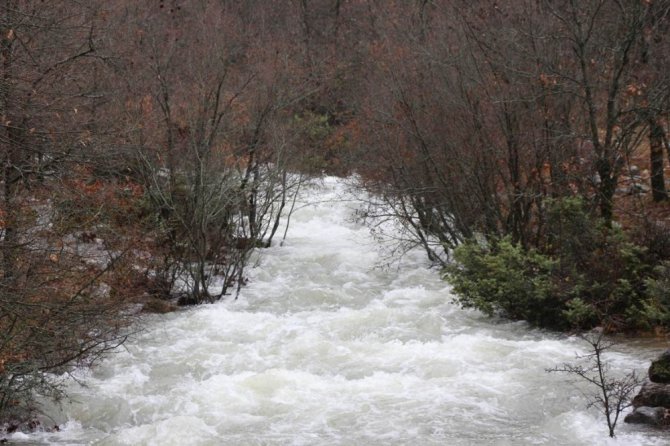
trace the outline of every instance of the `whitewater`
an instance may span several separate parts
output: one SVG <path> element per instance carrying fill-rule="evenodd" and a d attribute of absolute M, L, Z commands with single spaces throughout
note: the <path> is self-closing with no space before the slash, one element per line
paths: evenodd
<path fill-rule="evenodd" d="M 437 269 L 430 268 L 423 252 L 415 249 L 391 264 L 376 238 L 354 216 L 361 206 L 341 179 L 328 178 L 304 190 L 284 244 L 265 249 L 249 273 L 249 285 L 243 288 L 240 297 L 164 315 L 150 316 L 141 332 L 131 338 L 125 347 L 89 371 L 76 376 L 67 387 L 72 400 L 47 410 L 61 431 L 13 435 L 9 440 L 23 444 L 84 445 L 637 445 L 662 445 L 670 443 L 666 434 L 620 423 L 615 440 L 607 438 L 607 428 L 596 408 L 586 409 L 588 388 L 565 375 L 545 373 L 545 369 L 575 360 L 575 355 L 586 353 L 579 339 L 530 328 L 525 324 L 487 318 L 477 312 L 459 308 Z M 616 375 L 636 369 L 643 373 L 660 346 L 624 343 L 606 357 Z"/>

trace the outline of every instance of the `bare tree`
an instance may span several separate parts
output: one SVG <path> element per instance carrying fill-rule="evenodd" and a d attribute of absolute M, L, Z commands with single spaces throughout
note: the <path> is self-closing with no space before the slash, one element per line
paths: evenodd
<path fill-rule="evenodd" d="M 53 374 L 69 372 L 79 365 L 87 365 L 124 341 L 131 313 L 122 311 L 126 302 L 116 298 L 114 289 L 100 289 L 102 280 L 110 283 L 115 269 L 123 259 L 120 251 L 108 249 L 99 244 L 98 259 L 94 261 L 69 240 L 82 231 L 81 220 L 75 224 L 66 223 L 60 218 L 70 210 L 66 204 L 69 194 L 85 195 L 85 182 L 75 163 L 97 142 L 95 105 L 103 99 L 95 89 L 93 71 L 104 68 L 102 10 L 98 1 L 85 2 L 58 0 L 45 7 L 43 2 L 28 0 L 10 0 L 0 5 L 0 191 L 0 415 L 2 421 L 29 415 L 35 408 L 35 394 L 62 397 L 60 384 Z"/>
<path fill-rule="evenodd" d="M 579 379 L 589 384 L 595 390 L 585 393 L 587 400 L 587 407 L 594 407 L 600 411 L 605 418 L 610 438 L 614 437 L 617 423 L 622 412 L 631 405 L 632 396 L 643 380 L 634 371 L 626 374 L 622 377 L 613 377 L 609 364 L 604 357 L 605 353 L 615 345 L 612 341 L 606 339 L 602 332 L 583 335 L 579 336 L 589 345 L 589 353 L 577 356 L 577 363 L 566 363 L 547 370 L 547 372 L 556 372 L 574 375 Z"/>
<path fill-rule="evenodd" d="M 664 146 L 667 146 L 667 135 L 664 127 L 663 116 L 667 118 L 670 93 L 669 84 L 670 80 L 667 67 L 667 59 L 661 56 L 670 50 L 670 44 L 660 36 L 667 34 L 670 23 L 670 1 L 658 1 L 648 4 L 648 11 L 645 17 L 644 26 L 640 44 L 639 67 L 635 81 L 627 86 L 627 90 L 636 103 L 637 107 L 641 110 L 640 117 L 642 121 L 646 120 L 649 128 L 650 177 L 653 200 L 658 202 L 669 199 L 665 184 L 664 165 Z"/>
<path fill-rule="evenodd" d="M 137 105 L 142 124 L 137 142 L 145 184 L 158 220 L 160 236 L 169 252 L 165 266 L 168 277 L 176 278 L 175 268 L 187 274 L 187 300 L 192 303 L 211 302 L 220 298 L 236 283 L 238 288 L 244 281 L 244 268 L 253 249 L 270 243 L 282 214 L 292 182 L 288 170 L 297 163 L 291 139 L 286 137 L 285 127 L 291 123 L 293 106 L 302 101 L 309 91 L 291 71 L 293 67 L 284 42 L 276 38 L 273 28 L 259 33 L 254 24 L 273 12 L 272 8 L 253 11 L 240 4 L 202 0 L 168 10 L 156 5 L 139 5 L 134 15 L 137 24 L 131 34 L 139 36 L 139 45 L 126 63 L 129 72 L 136 72 L 136 61 L 148 61 L 141 70 L 142 89 L 150 91 Z M 210 288 L 215 279 L 223 282 L 222 289 L 213 294 Z M 128 92 L 129 97 L 139 87 L 131 85 Z"/>

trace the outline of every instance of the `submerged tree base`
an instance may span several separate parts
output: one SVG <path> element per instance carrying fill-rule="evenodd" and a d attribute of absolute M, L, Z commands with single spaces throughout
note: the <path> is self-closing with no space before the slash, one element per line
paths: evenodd
<path fill-rule="evenodd" d="M 631 405 L 631 396 L 641 381 L 634 371 L 620 378 L 612 376 L 609 365 L 603 355 L 608 350 L 615 344 L 605 339 L 604 334 L 600 333 L 591 333 L 579 336 L 590 346 L 588 354 L 576 357 L 576 363 L 566 363 L 547 370 L 547 372 L 558 372 L 576 376 L 580 380 L 585 381 L 593 387 L 593 392 L 586 395 L 588 399 L 588 407 L 594 407 L 603 414 L 607 424 L 609 436 L 614 438 L 616 428 L 619 418 L 623 411 Z"/>

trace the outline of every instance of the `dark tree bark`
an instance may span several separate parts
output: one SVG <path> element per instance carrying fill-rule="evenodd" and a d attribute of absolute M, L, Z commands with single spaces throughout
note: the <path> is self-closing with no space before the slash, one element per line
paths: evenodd
<path fill-rule="evenodd" d="M 649 140 L 650 152 L 651 174 L 652 199 L 657 202 L 669 199 L 665 186 L 664 173 L 664 152 L 663 147 L 665 138 L 665 134 L 663 128 L 656 119 L 652 118 L 649 121 Z"/>

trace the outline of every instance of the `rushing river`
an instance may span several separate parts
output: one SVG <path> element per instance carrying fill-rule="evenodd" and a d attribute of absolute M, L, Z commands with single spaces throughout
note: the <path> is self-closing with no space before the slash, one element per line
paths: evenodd
<path fill-rule="evenodd" d="M 380 268 L 383 258 L 368 230 L 351 219 L 357 202 L 347 198 L 344 183 L 332 178 L 306 192 L 304 200 L 314 203 L 295 212 L 285 245 L 265 250 L 258 266 L 250 271 L 250 282 L 237 301 L 229 300 L 162 316 L 152 316 L 145 330 L 133 338 L 124 349 L 81 377 L 69 387 L 73 400 L 54 412 L 54 422 L 61 424 L 60 433 L 14 434 L 12 441 L 34 444 L 165 445 L 521 445 L 670 445 L 670 436 L 620 423 L 616 440 L 606 439 L 606 426 L 595 408 L 586 409 L 585 388 L 576 386 L 568 377 L 544 371 L 585 351 L 580 341 L 528 328 L 525 324 L 491 320 L 474 311 L 465 311 L 452 304 L 450 291 L 435 269 L 429 269 L 421 251 L 408 253 L 400 263 Z M 660 350 L 628 345 L 607 356 L 615 373 L 647 368 L 649 358 Z"/>

